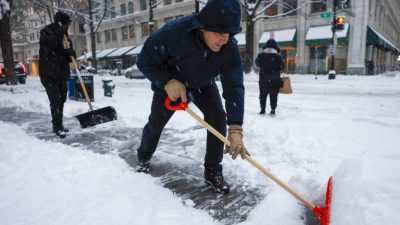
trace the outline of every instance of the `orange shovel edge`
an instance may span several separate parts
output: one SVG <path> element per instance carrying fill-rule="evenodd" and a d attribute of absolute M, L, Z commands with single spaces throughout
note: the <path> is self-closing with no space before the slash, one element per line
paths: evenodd
<path fill-rule="evenodd" d="M 330 213 L 332 193 L 332 177 L 329 178 L 326 192 L 325 207 L 317 206 L 312 203 L 293 190 L 289 186 L 272 174 L 266 169 L 257 162 L 251 157 L 247 155 L 246 158 L 247 161 L 254 166 L 280 186 L 286 190 L 301 202 L 314 213 L 320 222 L 321 225 L 329 225 L 330 221 Z M 174 111 L 178 110 L 182 110 L 187 112 L 195 119 L 229 147 L 231 142 L 228 140 L 220 133 L 191 110 L 188 107 L 188 102 L 181 102 L 177 105 L 171 105 L 171 100 L 168 96 L 165 101 L 165 106 L 170 110 Z"/>
<path fill-rule="evenodd" d="M 319 220 L 321 225 L 329 225 L 330 223 L 330 217 L 332 193 L 332 177 L 330 177 L 328 181 L 328 183 L 326 193 L 325 207 L 315 206 L 312 210 L 315 215 L 316 215 Z"/>

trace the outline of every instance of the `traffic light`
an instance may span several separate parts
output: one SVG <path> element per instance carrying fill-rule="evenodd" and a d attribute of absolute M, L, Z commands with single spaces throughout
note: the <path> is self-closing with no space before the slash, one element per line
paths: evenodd
<path fill-rule="evenodd" d="M 340 31 L 344 29 L 345 17 L 343 16 L 337 16 L 336 21 L 336 30 L 339 30 Z"/>

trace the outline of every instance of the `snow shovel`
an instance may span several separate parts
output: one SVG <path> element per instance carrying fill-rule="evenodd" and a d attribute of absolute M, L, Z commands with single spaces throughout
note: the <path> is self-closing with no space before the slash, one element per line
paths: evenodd
<path fill-rule="evenodd" d="M 77 62 L 74 56 L 71 56 L 71 60 L 75 71 L 77 75 L 86 100 L 88 103 L 90 109 L 89 112 L 88 112 L 75 116 L 79 121 L 82 128 L 85 128 L 94 126 L 103 123 L 115 120 L 117 119 L 117 114 L 114 108 L 111 106 L 106 107 L 94 110 L 87 92 L 87 90 L 82 79 L 80 72 L 78 68 Z M 64 43 L 69 50 L 70 46 L 69 41 L 68 41 L 66 36 L 64 34 Z"/>
<path fill-rule="evenodd" d="M 272 174 L 265 168 L 253 159 L 250 156 L 246 155 L 245 159 L 254 166 L 260 171 L 271 179 L 276 183 L 287 191 L 300 201 L 308 208 L 313 212 L 318 219 L 321 225 L 329 225 L 330 221 L 330 210 L 332 194 L 332 177 L 329 178 L 327 188 L 325 202 L 325 206 L 317 206 L 309 201 L 293 190 L 289 186 Z M 171 105 L 171 100 L 168 96 L 165 101 L 165 104 L 168 109 L 174 111 L 179 110 L 183 110 L 190 114 L 194 118 L 202 125 L 224 143 L 228 146 L 230 146 L 230 141 L 226 138 L 214 128 L 205 121 L 190 109 L 187 102 L 181 102 L 176 106 Z"/>

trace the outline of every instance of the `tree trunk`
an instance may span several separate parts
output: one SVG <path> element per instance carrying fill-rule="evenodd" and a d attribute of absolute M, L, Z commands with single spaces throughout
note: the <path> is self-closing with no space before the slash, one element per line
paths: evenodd
<path fill-rule="evenodd" d="M 244 72 L 247 73 L 251 72 L 253 66 L 254 56 L 253 58 L 254 52 L 254 27 L 255 23 L 250 19 L 246 22 L 246 41 L 244 59 Z"/>
<path fill-rule="evenodd" d="M 14 62 L 13 51 L 11 35 L 10 20 L 10 18 L 11 10 L 4 14 L 2 21 L 1 19 L 0 22 L 0 41 L 3 59 L 4 61 L 4 72 L 6 76 L 7 84 L 8 85 L 17 85 L 16 74 L 15 75 Z M 10 8 L 12 8 L 12 0 L 9 0 Z"/>

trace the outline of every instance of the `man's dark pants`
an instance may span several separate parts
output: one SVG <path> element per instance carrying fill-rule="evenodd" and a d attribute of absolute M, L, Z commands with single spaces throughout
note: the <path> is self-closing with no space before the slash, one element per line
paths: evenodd
<path fill-rule="evenodd" d="M 266 106 L 266 102 L 268 94 L 270 95 L 270 105 L 272 110 L 275 110 L 277 106 L 278 97 L 279 87 L 274 87 L 276 86 L 271 85 L 267 82 L 259 82 L 260 96 L 259 94 L 260 105 L 261 109 L 265 111 Z"/>
<path fill-rule="evenodd" d="M 61 129 L 63 124 L 63 109 L 67 96 L 67 81 L 65 80 L 57 80 L 49 78 L 41 77 L 41 82 L 43 86 L 44 86 L 49 99 L 52 118 L 52 120 L 53 128 L 57 129 Z"/>
<path fill-rule="evenodd" d="M 157 147 L 162 131 L 165 126 L 174 113 L 174 112 L 165 107 L 164 102 L 167 96 L 165 92 L 154 92 L 150 115 L 148 123 L 145 126 L 142 133 L 141 146 L 137 149 L 139 159 L 150 160 Z M 204 120 L 218 131 L 225 136 L 226 134 L 226 116 L 218 89 L 215 83 L 199 89 L 188 90 L 191 99 L 204 115 Z M 223 157 L 223 150 L 224 144 L 211 133 L 207 130 L 207 142 L 204 168 L 221 168 L 220 163 Z"/>

